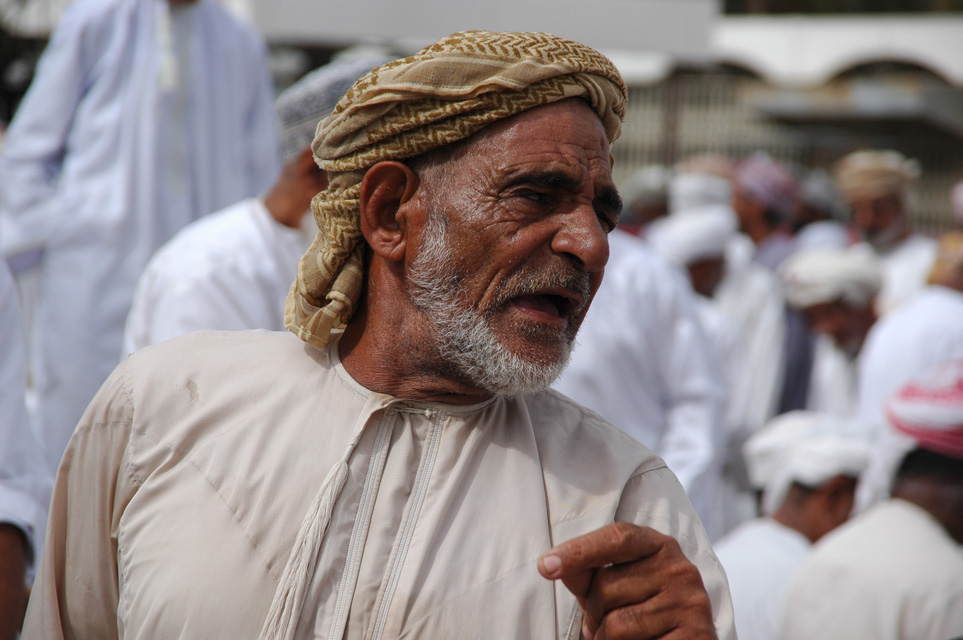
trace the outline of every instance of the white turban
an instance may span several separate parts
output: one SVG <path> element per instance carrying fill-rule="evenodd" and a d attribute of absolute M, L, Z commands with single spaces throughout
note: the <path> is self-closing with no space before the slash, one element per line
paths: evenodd
<path fill-rule="evenodd" d="M 656 251 L 678 266 L 684 266 L 705 259 L 723 256 L 728 242 L 735 234 L 737 227 L 736 216 L 730 207 L 718 205 L 677 212 L 653 224 L 646 238 Z"/>
<path fill-rule="evenodd" d="M 742 449 L 747 465 L 750 480 L 753 486 L 764 491 L 763 509 L 766 514 L 773 514 L 783 502 L 793 482 L 814 488 L 839 475 L 858 477 L 868 464 L 870 453 L 870 442 L 859 425 L 828 414 L 805 411 L 793 411 L 778 416 L 746 441 Z"/>
<path fill-rule="evenodd" d="M 784 284 L 787 303 L 798 308 L 804 308 L 819 304 L 841 301 L 851 307 L 862 307 L 872 302 L 879 292 L 882 285 L 882 269 L 878 259 L 868 246 L 861 244 L 843 249 L 814 249 L 799 251 L 787 258 L 779 267 L 779 273 Z"/>
<path fill-rule="evenodd" d="M 625 209 L 630 209 L 633 204 L 640 204 L 656 203 L 668 200 L 668 189 L 672 171 L 661 165 L 647 165 L 635 170 L 621 186 L 619 190 L 623 200 Z"/>
<path fill-rule="evenodd" d="M 278 96 L 274 104 L 279 116 L 282 158 L 287 163 L 312 143 L 319 123 L 330 115 L 337 103 L 358 78 L 377 66 L 388 62 L 391 58 L 384 55 L 370 55 L 335 61 L 309 72 Z"/>
<path fill-rule="evenodd" d="M 672 177 L 669 187 L 669 206 L 672 213 L 716 205 L 729 206 L 731 202 L 732 186 L 730 179 L 702 172 L 698 173 L 678 173 Z"/>

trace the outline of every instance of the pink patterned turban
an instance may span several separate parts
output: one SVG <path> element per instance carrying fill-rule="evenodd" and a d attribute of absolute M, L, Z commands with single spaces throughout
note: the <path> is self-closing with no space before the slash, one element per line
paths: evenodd
<path fill-rule="evenodd" d="M 916 441 L 919 447 L 956 458 L 963 459 L 963 358 L 946 362 L 906 385 L 888 401 L 886 408 L 888 419 L 897 430 L 908 435 Z"/>

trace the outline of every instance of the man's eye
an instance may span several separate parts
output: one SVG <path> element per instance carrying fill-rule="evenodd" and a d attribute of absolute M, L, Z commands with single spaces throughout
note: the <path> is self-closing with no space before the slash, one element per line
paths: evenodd
<path fill-rule="evenodd" d="M 548 201 L 548 195 L 543 192 L 528 190 L 522 190 L 517 195 L 523 198 L 532 202 L 539 203 L 544 203 Z"/>
<path fill-rule="evenodd" d="M 617 224 L 617 216 L 615 216 L 603 213 L 599 213 L 598 218 L 604 230 L 608 233 L 612 231 L 616 228 Z"/>

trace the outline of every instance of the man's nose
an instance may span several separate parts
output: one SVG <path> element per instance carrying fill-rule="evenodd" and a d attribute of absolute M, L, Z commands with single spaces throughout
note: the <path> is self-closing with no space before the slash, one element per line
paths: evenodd
<path fill-rule="evenodd" d="M 592 205 L 586 204 L 574 209 L 564 216 L 562 228 L 555 234 L 551 247 L 556 253 L 569 255 L 575 260 L 578 267 L 589 273 L 600 271 L 604 268 L 609 256 L 608 236 L 603 224 Z"/>

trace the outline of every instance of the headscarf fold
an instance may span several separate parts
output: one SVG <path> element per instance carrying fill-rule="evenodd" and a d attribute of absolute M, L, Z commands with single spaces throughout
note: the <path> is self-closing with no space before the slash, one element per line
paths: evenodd
<path fill-rule="evenodd" d="M 413 56 L 380 66 L 358 80 L 339 102 L 331 116 L 320 124 L 312 147 L 319 166 L 329 172 L 329 187 L 315 197 L 311 204 L 320 233 L 302 259 L 285 306 L 285 323 L 288 329 L 318 349 L 326 345 L 332 332 L 345 328 L 360 297 L 364 278 L 359 204 L 360 186 L 366 170 L 378 162 L 411 158 L 469 137 L 489 124 L 536 107 L 575 97 L 584 98 L 598 115 L 611 143 L 618 137 L 625 112 L 627 91 L 620 75 L 611 62 L 592 48 L 548 34 L 469 31 L 450 35 Z"/>

